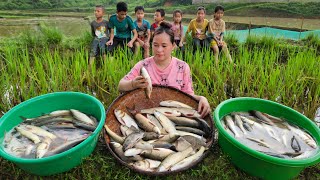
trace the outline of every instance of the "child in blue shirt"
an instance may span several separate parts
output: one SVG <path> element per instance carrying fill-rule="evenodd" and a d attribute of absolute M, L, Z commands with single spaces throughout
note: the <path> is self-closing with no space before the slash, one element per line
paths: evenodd
<path fill-rule="evenodd" d="M 107 43 L 107 45 L 113 46 L 111 48 L 112 51 L 117 47 L 120 45 L 121 47 L 128 46 L 132 51 L 134 41 L 136 40 L 137 36 L 137 32 L 135 26 L 131 17 L 127 15 L 127 4 L 124 2 L 121 2 L 117 3 L 117 13 L 111 16 L 109 20 L 110 28 L 111 28 L 110 39 Z M 116 29 L 116 35 L 114 35 L 114 29 Z M 131 38 L 131 31 L 133 34 L 133 38 Z"/>
<path fill-rule="evenodd" d="M 100 54 L 102 54 L 105 60 L 105 54 L 107 50 L 108 52 L 108 47 L 106 50 L 106 42 L 108 41 L 109 35 L 109 24 L 103 17 L 105 10 L 103 6 L 99 5 L 98 4 L 95 8 L 95 14 L 96 20 L 95 20 L 90 23 L 92 36 L 94 37 L 93 41 L 92 42 L 90 56 L 89 62 L 90 66 L 94 61 L 96 56 L 97 56 Z"/>
<path fill-rule="evenodd" d="M 144 9 L 142 6 L 138 6 L 135 8 L 135 12 L 137 19 L 138 20 L 134 21 L 134 24 L 136 28 L 138 35 L 137 39 L 134 44 L 135 46 L 135 54 L 137 54 L 140 47 L 143 47 L 144 51 L 144 58 L 145 58 L 149 57 L 150 41 L 150 23 L 146 20 L 144 18 Z"/>

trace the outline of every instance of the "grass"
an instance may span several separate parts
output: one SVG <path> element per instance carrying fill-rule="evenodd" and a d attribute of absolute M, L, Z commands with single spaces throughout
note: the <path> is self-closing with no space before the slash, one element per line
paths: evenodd
<path fill-rule="evenodd" d="M 184 59 L 191 67 L 195 92 L 208 98 L 210 104 L 213 110 L 221 102 L 232 97 L 247 96 L 263 98 L 273 100 L 295 109 L 313 120 L 315 109 L 320 106 L 320 70 L 314 67 L 320 67 L 320 60 L 319 51 L 315 48 L 301 48 L 267 37 L 260 38 L 256 37 L 249 37 L 245 44 L 239 44 L 233 36 L 228 36 L 226 40 L 230 47 L 233 58 L 237 66 L 228 63 L 222 55 L 219 66 L 214 66 L 213 57 L 210 51 L 198 52 L 187 51 Z M 0 43 L 0 69 L 1 73 L 0 80 L 0 112 L 6 112 L 16 105 L 28 99 L 42 94 L 59 91 L 80 91 L 97 97 L 104 105 L 106 109 L 119 94 L 117 87 L 119 81 L 132 67 L 135 63 L 142 59 L 142 54 L 135 56 L 125 50 L 117 50 L 113 55 L 113 60 L 108 56 L 106 61 L 100 59 L 90 71 L 87 64 L 90 42 L 90 33 L 74 38 L 67 38 L 53 29 L 46 27 L 48 31 L 40 31 L 41 34 L 23 34 L 28 38 L 18 41 L 14 39 L 6 39 Z M 85 159 L 82 164 L 67 172 L 48 177 L 52 179 L 154 179 L 154 178 L 138 174 L 120 165 L 107 151 L 103 138 L 100 136 L 98 144 L 93 154 Z M 163 177 L 166 179 L 256 179 L 232 165 L 227 156 L 222 153 L 217 143 L 213 145 L 207 158 L 196 167 L 179 174 Z M 3 179 L 38 179 L 38 177 L 25 172 L 12 163 L 0 158 L 0 174 Z M 319 179 L 320 165 L 318 164 L 303 171 L 297 178 L 302 179 Z M 300 42 L 305 47 L 309 46 L 310 41 Z M 47 43 L 50 36 L 56 43 Z M 315 45 L 319 41 L 316 37 L 308 37 L 314 39 Z M 174 53 L 178 58 L 182 59 L 181 54 Z M 9 99 L 2 95 L 9 92 Z M 41 40 L 32 40 L 37 36 Z M 162 177 L 154 177 L 161 180 Z"/>

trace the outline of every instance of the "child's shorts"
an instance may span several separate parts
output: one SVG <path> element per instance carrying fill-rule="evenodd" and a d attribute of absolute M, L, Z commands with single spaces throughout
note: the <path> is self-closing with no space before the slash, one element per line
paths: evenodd
<path fill-rule="evenodd" d="M 217 43 L 213 38 L 210 43 L 210 47 L 213 47 L 217 45 Z M 223 40 L 222 42 L 223 46 L 226 46 L 227 45 Z"/>
<path fill-rule="evenodd" d="M 90 57 L 95 57 L 99 55 L 103 55 L 108 51 L 108 47 L 106 47 L 106 43 L 108 40 L 108 38 L 94 38 L 93 42 L 92 43 L 91 48 Z"/>

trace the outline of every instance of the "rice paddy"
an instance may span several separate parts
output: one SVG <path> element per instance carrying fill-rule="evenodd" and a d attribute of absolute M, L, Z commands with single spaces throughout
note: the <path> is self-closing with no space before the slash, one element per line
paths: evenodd
<path fill-rule="evenodd" d="M 189 64 L 192 72 L 193 84 L 196 94 L 206 96 L 213 110 L 219 103 L 229 98 L 244 96 L 257 97 L 279 102 L 304 114 L 309 118 L 313 120 L 315 111 L 320 105 L 320 61 L 318 37 L 313 37 L 315 44 L 309 44 L 302 42 L 289 43 L 282 40 L 268 37 L 249 37 L 244 44 L 240 44 L 230 35 L 226 40 L 229 45 L 235 65 L 228 62 L 225 57 L 221 55 L 219 65 L 215 65 L 212 52 L 208 50 L 193 52 L 191 49 L 187 50 L 183 59 L 180 52 L 174 52 L 174 56 L 184 60 Z M 16 105 L 35 96 L 52 92 L 63 91 L 78 91 L 95 96 L 103 103 L 106 109 L 119 94 L 117 87 L 119 81 L 133 66 L 137 62 L 142 59 L 142 54 L 135 56 L 126 50 L 118 50 L 113 54 L 108 55 L 106 59 L 98 58 L 92 68 L 88 67 L 90 40 L 90 34 L 86 33 L 77 37 L 67 38 L 57 29 L 43 26 L 39 34 L 33 34 L 27 31 L 17 39 L 5 39 L 0 42 L 0 116 Z M 49 177 L 55 179 L 154 179 L 150 177 L 140 175 L 120 165 L 108 152 L 101 137 L 94 153 L 83 161 L 81 165 L 67 172 Z M 254 179 L 231 164 L 227 156 L 222 153 L 217 143 L 211 149 L 208 157 L 196 167 L 181 173 L 165 177 L 169 179 L 195 179 L 200 177 L 204 179 L 214 178 L 219 179 Z M 23 171 L 12 163 L 0 158 L 0 176 L 5 179 L 38 178 Z M 320 179 L 320 165 L 318 164 L 303 171 L 297 178 L 302 179 Z"/>

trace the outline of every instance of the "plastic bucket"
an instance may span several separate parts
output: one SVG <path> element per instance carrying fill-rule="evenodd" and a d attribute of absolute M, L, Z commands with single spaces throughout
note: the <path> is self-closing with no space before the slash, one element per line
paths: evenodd
<path fill-rule="evenodd" d="M 0 155 L 4 158 L 14 163 L 27 172 L 38 175 L 51 175 L 67 171 L 80 164 L 83 158 L 90 155 L 95 148 L 99 134 L 105 122 L 105 109 L 101 102 L 94 97 L 89 95 L 77 92 L 56 92 L 35 97 L 19 104 L 6 113 L 0 120 L 0 143 L 2 144 L 4 138 L 4 134 L 23 121 L 19 116 L 32 117 L 36 117 L 41 115 L 44 113 L 48 113 L 56 110 L 71 109 L 76 109 L 84 113 L 94 116 L 99 122 L 98 126 L 92 134 L 85 140 L 76 146 L 62 153 L 39 159 L 25 159 L 16 157 L 6 153 L 1 145 L 0 151 Z"/>
<path fill-rule="evenodd" d="M 312 121 L 300 113 L 290 108 L 275 102 L 258 98 L 244 97 L 239 98 L 235 98 L 224 101 L 218 105 L 214 113 L 214 120 L 219 133 L 219 138 L 218 140 L 223 152 L 230 156 L 232 162 L 238 167 L 251 175 L 266 179 L 291 179 L 295 177 L 305 168 L 320 162 L 320 150 L 314 155 L 305 159 L 283 159 L 270 156 L 252 149 L 240 143 L 231 135 L 225 131 L 220 121 L 224 116 L 232 112 L 254 110 L 264 112 L 277 117 L 282 117 L 304 129 L 311 134 L 316 141 L 318 146 L 320 141 L 320 130 Z"/>

